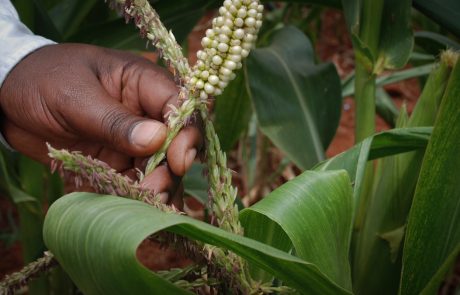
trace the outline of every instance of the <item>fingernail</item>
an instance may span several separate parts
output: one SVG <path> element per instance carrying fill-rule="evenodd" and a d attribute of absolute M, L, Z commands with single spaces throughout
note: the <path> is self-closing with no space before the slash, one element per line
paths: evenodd
<path fill-rule="evenodd" d="M 161 203 L 166 204 L 168 202 L 169 198 L 169 193 L 167 192 L 161 192 L 163 193 L 159 193 L 158 196 L 160 200 Z"/>
<path fill-rule="evenodd" d="M 185 160 L 184 164 L 186 169 L 191 165 L 195 158 L 197 153 L 197 151 L 194 147 L 193 149 L 188 150 L 185 155 Z"/>
<path fill-rule="evenodd" d="M 148 147 L 159 133 L 163 130 L 164 127 L 162 123 L 151 121 L 144 121 L 137 124 L 132 130 L 130 139 L 133 144 L 142 147 Z"/>

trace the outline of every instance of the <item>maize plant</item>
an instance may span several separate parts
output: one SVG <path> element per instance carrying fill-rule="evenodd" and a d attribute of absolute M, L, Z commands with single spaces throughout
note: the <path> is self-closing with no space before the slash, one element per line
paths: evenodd
<path fill-rule="evenodd" d="M 159 197 L 100 161 L 74 151 L 60 150 L 48 145 L 53 169 L 78 184 L 86 180 L 98 193 L 76 192 L 52 200 L 43 222 L 43 238 L 46 252 L 21 270 L 6 276 L 0 283 L 0 294 L 12 294 L 29 284 L 30 294 L 49 294 L 53 288 L 33 287 L 34 278 L 46 273 L 51 274 L 35 281 L 46 285 L 53 281 L 53 269 L 59 266 L 79 291 L 85 294 L 288 294 L 458 294 L 460 287 L 450 279 L 460 254 L 460 156 L 460 79 L 458 6 L 455 1 L 444 0 L 443 5 L 450 8 L 444 15 L 426 0 L 386 0 L 358 1 L 320 0 L 291 3 L 260 2 L 256 0 L 194 1 L 172 1 L 178 6 L 161 1 L 133 0 L 113 0 L 108 4 L 117 11 L 116 17 L 131 21 L 174 75 L 180 88 L 179 105 L 172 107 L 167 117 L 168 136 L 160 150 L 151 156 L 140 178 L 150 173 L 165 159 L 168 147 L 181 129 L 198 117 L 203 121 L 205 142 L 204 165 L 196 164 L 184 181 L 187 194 L 203 202 L 213 224 L 192 218 L 174 207 L 162 204 Z M 313 44 L 304 32 L 314 37 L 315 14 L 324 13 L 323 5 L 339 8 L 345 20 L 354 59 L 354 72 L 341 80 L 334 64 L 318 61 Z M 144 240 L 153 240 L 176 250 L 190 259 L 190 266 L 153 272 L 139 262 L 135 252 Z M 325 154 L 337 131 L 344 97 L 353 96 L 355 107 L 354 146 L 329 158 Z M 415 77 L 419 79 L 421 91 L 413 110 L 394 104 L 383 86 Z M 196 55 L 196 64 L 190 65 L 180 45 L 196 22 L 209 9 L 213 11 Z M 411 4 L 450 32 L 444 35 L 434 32 L 413 32 L 411 26 L 417 18 L 427 19 L 419 13 L 411 13 Z M 21 189 L 17 188 L 4 157 L 0 164 L 12 201 Z M 75 29 L 67 34 L 80 41 L 97 43 L 98 37 L 90 41 L 86 30 L 79 33 Z M 32 220 L 25 206 L 17 200 L 22 227 Z M 376 133 L 377 114 L 393 128 Z M 85 1 L 87 10 L 99 11 L 101 4 Z M 236 174 L 241 183 L 238 187 L 244 194 L 241 202 L 233 179 Z M 274 185 L 288 170 L 292 176 L 279 186 Z M 232 171 L 235 156 L 240 160 L 241 171 Z M 274 168 L 268 159 L 274 155 L 281 155 Z M 119 39 L 129 40 L 123 33 L 129 27 L 122 25 Z M 138 41 L 130 41 L 128 48 L 139 48 Z M 215 112 L 211 114 L 208 106 L 215 101 Z"/>

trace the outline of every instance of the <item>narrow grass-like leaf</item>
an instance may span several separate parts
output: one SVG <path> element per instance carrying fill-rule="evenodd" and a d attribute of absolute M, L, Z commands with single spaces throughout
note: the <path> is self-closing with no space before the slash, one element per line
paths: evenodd
<path fill-rule="evenodd" d="M 449 49 L 456 50 L 460 50 L 460 44 L 451 39 L 444 35 L 438 33 L 426 31 L 419 31 L 414 33 L 415 40 L 415 44 L 420 47 L 427 52 L 433 55 L 437 56 L 441 51 Z"/>
<path fill-rule="evenodd" d="M 394 83 L 413 78 L 424 76 L 430 74 L 435 66 L 435 64 L 429 63 L 431 64 L 423 65 L 403 70 L 394 72 L 387 75 L 382 76 L 376 79 L 376 86 L 383 86 Z M 349 76 L 345 82 L 343 82 L 342 95 L 343 97 L 355 95 L 355 89 L 354 76 Z"/>

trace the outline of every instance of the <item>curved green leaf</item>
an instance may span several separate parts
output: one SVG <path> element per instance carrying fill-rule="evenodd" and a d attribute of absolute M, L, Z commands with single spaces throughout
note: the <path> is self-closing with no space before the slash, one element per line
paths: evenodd
<path fill-rule="evenodd" d="M 351 290 L 351 278 L 350 267 L 348 258 L 352 225 L 352 193 L 350 179 L 345 171 L 333 171 L 321 172 L 307 171 L 280 187 L 251 207 L 241 212 L 240 218 L 246 230 L 245 235 L 251 238 L 260 239 L 264 242 L 287 251 L 292 245 L 297 256 L 313 263 L 324 273 L 339 285 L 346 289 Z"/>
<path fill-rule="evenodd" d="M 460 62 L 457 61 L 453 69 L 444 94 L 431 139 L 427 147 L 408 220 L 407 232 L 404 246 L 403 265 L 400 294 L 435 294 L 445 274 L 449 270 L 460 250 L 460 188 L 459 184 L 460 180 L 460 156 L 460 147 L 458 143 L 460 136 Z"/>
<path fill-rule="evenodd" d="M 332 282 L 312 264 L 274 248 L 256 241 L 224 231 L 208 224 L 184 216 L 162 212 L 142 202 L 111 196 L 102 196 L 90 193 L 74 193 L 59 199 L 51 206 L 45 219 L 44 232 L 45 243 L 72 279 L 85 294 L 148 294 L 169 291 L 165 294 L 183 294 L 175 286 L 149 271 L 136 260 L 136 250 L 141 241 L 157 231 L 166 230 L 230 250 L 258 266 L 304 294 L 350 294 Z"/>
<path fill-rule="evenodd" d="M 289 26 L 281 29 L 275 34 L 269 46 L 254 50 L 248 58 L 246 66 L 249 91 L 261 129 L 293 162 L 303 169 L 309 168 L 324 158 L 324 150 L 329 144 L 337 128 L 341 110 L 340 81 L 334 65 L 330 63 L 316 65 L 314 61 L 314 52 L 311 44 L 307 37 L 299 30 L 294 27 Z"/>
<path fill-rule="evenodd" d="M 354 200 L 355 208 L 359 204 L 359 200 L 365 168 L 367 161 L 382 157 L 418 149 L 426 147 L 428 141 L 431 133 L 432 127 L 415 127 L 413 128 L 400 128 L 382 132 L 367 138 L 352 148 L 338 155 L 315 166 L 312 170 L 322 171 L 344 169 L 348 172 L 351 179 L 354 184 Z"/>

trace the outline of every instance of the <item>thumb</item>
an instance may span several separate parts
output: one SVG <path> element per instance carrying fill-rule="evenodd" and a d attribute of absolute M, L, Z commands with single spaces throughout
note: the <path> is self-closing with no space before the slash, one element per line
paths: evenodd
<path fill-rule="evenodd" d="M 167 131 L 166 125 L 156 120 L 150 119 L 134 114 L 120 102 L 106 94 L 104 90 L 99 88 L 95 92 L 93 87 L 92 91 L 86 91 L 85 99 L 78 99 L 78 106 L 73 107 L 69 106 L 72 100 L 64 106 L 64 110 L 66 121 L 78 136 L 82 137 L 89 141 L 99 142 L 111 148 L 132 156 L 145 156 L 150 155 L 157 151 L 166 139 Z M 75 108 L 80 111 L 74 113 Z"/>
<path fill-rule="evenodd" d="M 164 124 L 154 120 L 148 120 L 144 119 L 128 127 L 128 145 L 125 151 L 134 156 L 141 156 L 150 155 L 159 150 L 162 145 L 166 139 L 167 133 L 167 128 Z"/>

